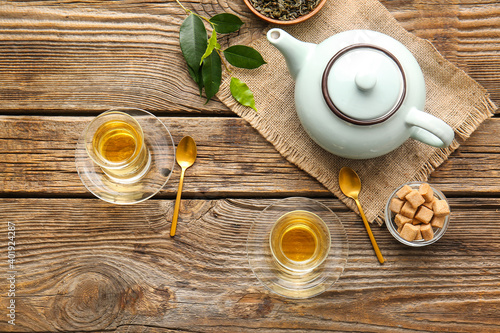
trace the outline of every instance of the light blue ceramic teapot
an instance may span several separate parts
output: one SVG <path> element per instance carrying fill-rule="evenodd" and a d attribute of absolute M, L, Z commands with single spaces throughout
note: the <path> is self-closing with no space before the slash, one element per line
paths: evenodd
<path fill-rule="evenodd" d="M 365 159 L 381 156 L 397 148 L 410 137 L 429 145 L 441 148 L 449 146 L 455 136 L 452 128 L 443 121 L 423 111 L 425 100 L 425 84 L 422 72 L 416 60 L 408 49 L 398 41 L 382 33 L 365 30 L 354 30 L 342 32 L 327 39 L 318 45 L 299 41 L 283 30 L 275 28 L 270 30 L 267 35 L 268 40 L 284 55 L 289 71 L 296 82 L 295 89 L 295 106 L 302 125 L 311 138 L 328 151 L 339 156 L 355 159 Z"/>

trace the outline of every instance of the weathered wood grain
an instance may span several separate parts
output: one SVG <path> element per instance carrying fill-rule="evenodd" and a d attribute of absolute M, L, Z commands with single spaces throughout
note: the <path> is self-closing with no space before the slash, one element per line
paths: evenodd
<path fill-rule="evenodd" d="M 500 228 L 498 221 L 500 182 L 500 117 L 487 120 L 429 179 L 450 197 L 453 222 L 441 241 L 424 249 L 407 248 L 394 240 L 384 227 L 372 229 L 387 263 L 379 266 L 360 219 L 315 180 L 282 158 L 256 131 L 215 99 L 206 105 L 188 75 L 178 46 L 178 31 L 185 14 L 174 1 L 137 0 L 123 1 L 17 1 L 0 2 L 0 114 L 0 237 L 0 269 L 3 281 L 0 285 L 0 331 L 145 332 L 306 332 L 318 331 L 397 332 L 500 332 Z M 179 171 L 178 165 L 164 190 L 155 198 L 133 206 L 115 206 L 93 198 L 80 182 L 74 164 L 74 151 L 77 139 L 92 115 L 116 106 L 140 107 L 155 112 L 170 129 L 176 143 L 188 133 L 197 139 L 199 157 L 186 176 L 177 238 L 168 236 Z M 257 214 L 276 198 L 294 195 L 317 197 L 336 212 L 344 223 L 350 244 L 349 261 L 341 278 L 331 290 L 313 299 L 299 301 L 283 299 L 267 291 L 253 275 L 247 261 L 245 244 L 249 228 Z M 496 0 L 381 0 L 406 30 L 430 40 L 446 58 L 482 84 L 500 106 L 500 7 Z M 236 40 L 247 43 L 260 36 L 265 26 L 245 8 L 242 1 L 204 0 L 182 2 L 207 17 L 223 11 L 237 13 L 245 23 L 244 29 L 221 40 L 223 46 Z M 16 327 L 7 323 L 8 227 L 9 221 L 15 225 Z"/>
<path fill-rule="evenodd" d="M 153 110 L 167 110 L 171 113 L 190 112 L 215 114 L 230 112 L 223 104 L 215 100 L 205 105 L 189 75 L 179 48 L 178 35 L 180 24 L 187 15 L 176 2 L 153 3 L 135 2 L 97 2 L 79 6 L 71 2 L 55 6 L 54 2 L 35 2 L 12 3 L 0 6 L 0 59 L 2 109 L 6 112 L 20 110 L 35 112 L 71 112 L 75 110 L 91 112 L 108 109 L 115 106 L 137 106 Z M 221 4 L 195 4 L 191 7 L 207 16 L 224 11 L 233 12 L 232 6 L 239 11 L 243 4 L 233 5 Z M 251 33 L 257 29 L 262 30 L 263 24 L 255 20 L 249 20 L 247 12 L 246 27 L 241 34 L 251 39 Z"/>
<path fill-rule="evenodd" d="M 197 142 L 198 156 L 195 164 L 186 174 L 186 180 L 184 184 L 184 195 L 203 198 L 213 196 L 218 197 L 227 195 L 246 196 L 259 192 L 264 196 L 275 195 L 285 195 L 300 191 L 305 194 L 312 194 L 318 192 L 324 195 L 326 190 L 309 176 L 302 172 L 282 158 L 276 150 L 242 119 L 234 118 L 172 118 L 161 118 L 172 133 L 176 145 L 184 135 L 192 135 Z M 88 195 L 87 191 L 79 179 L 74 162 L 74 158 L 76 143 L 90 117 L 26 117 L 1 117 L 5 121 L 0 122 L 0 152 L 3 156 L 0 161 L 1 191 L 6 194 L 58 196 Z M 161 195 L 172 197 L 176 193 L 181 169 L 175 164 L 174 173 Z"/>
<path fill-rule="evenodd" d="M 60 113 L 69 114 L 77 112 L 93 113 L 117 106 L 133 106 L 170 114 L 182 113 L 231 114 L 226 107 L 215 99 L 206 105 L 189 77 L 178 45 L 178 31 L 185 14 L 175 2 L 137 1 L 90 1 L 83 3 L 71 1 L 11 1 L 0 6 L 0 40 L 1 110 L 5 113 Z M 497 83 L 500 77 L 500 8 L 496 2 L 483 0 L 465 2 L 443 1 L 387 1 L 383 2 L 405 28 L 420 37 L 429 39 L 446 58 L 468 73 L 488 90 L 496 103 L 500 105 L 500 88 Z M 221 1 L 187 2 L 187 6 L 207 16 L 225 11 L 239 14 L 246 23 L 240 33 L 231 35 L 229 39 L 247 42 L 259 37 L 265 25 L 251 14 L 241 1 Z M 227 45 L 228 37 L 222 44 Z"/>
<path fill-rule="evenodd" d="M 89 330 L 146 331 L 150 328 L 178 331 L 230 332 L 250 332 L 261 330 L 268 332 L 341 331 L 374 332 L 390 332 L 409 331 L 500 332 L 500 256 L 500 226 L 497 222 L 499 199 L 474 198 L 466 201 L 451 199 L 452 222 L 445 236 L 437 243 L 426 248 L 410 248 L 396 242 L 385 228 L 374 228 L 374 234 L 387 263 L 379 265 L 360 219 L 335 199 L 322 201 L 339 215 L 346 230 L 350 245 L 349 259 L 343 275 L 334 287 L 318 297 L 299 301 L 284 299 L 267 291 L 253 275 L 246 258 L 246 238 L 253 219 L 271 200 L 187 200 L 183 202 L 177 237 L 172 240 L 168 235 L 173 206 L 172 200 L 152 200 L 132 206 L 114 206 L 95 199 L 0 199 L 0 235 L 7 235 L 7 222 L 14 222 L 16 230 L 16 327 L 9 326 L 4 319 L 0 320 L 0 331 L 84 331 Z M 0 289 L 2 308 L 5 302 L 6 284 L 2 282 Z M 1 246 L 0 255 L 6 258 L 6 248 Z M 6 270 L 6 260 L 1 260 L 0 269 Z"/>
<path fill-rule="evenodd" d="M 313 178 L 287 161 L 244 120 L 237 118 L 209 117 L 161 117 L 162 121 L 169 127 L 176 143 L 185 135 L 192 135 L 197 141 L 199 155 L 195 164 L 187 173 L 183 194 L 190 198 L 228 197 L 249 197 L 254 196 L 271 197 L 296 195 L 319 196 L 332 196 L 329 192 Z M 0 121 L 0 175 L 0 190 L 3 196 L 90 196 L 78 177 L 74 163 L 74 154 L 77 140 L 90 117 L 1 116 Z M 494 118 L 486 121 L 443 165 L 433 172 L 430 180 L 449 196 L 496 195 L 500 190 L 500 136 L 500 118 Z M 172 198 L 177 190 L 180 169 L 176 164 L 173 175 L 158 197 Z"/>

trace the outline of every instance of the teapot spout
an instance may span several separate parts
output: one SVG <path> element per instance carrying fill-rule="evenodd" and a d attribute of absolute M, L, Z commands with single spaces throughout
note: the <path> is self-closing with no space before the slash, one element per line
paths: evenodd
<path fill-rule="evenodd" d="M 303 42 L 293 37 L 282 29 L 274 28 L 268 31 L 267 36 L 268 41 L 273 45 L 284 55 L 289 72 L 295 81 L 301 69 L 306 62 L 309 55 L 311 55 L 317 44 Z"/>

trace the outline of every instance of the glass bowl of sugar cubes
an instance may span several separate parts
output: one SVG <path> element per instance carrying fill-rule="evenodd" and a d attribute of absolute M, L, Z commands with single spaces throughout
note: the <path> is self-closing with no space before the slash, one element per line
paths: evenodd
<path fill-rule="evenodd" d="M 414 247 L 420 247 L 432 244 L 441 238 L 448 228 L 450 217 L 450 209 L 446 198 L 442 192 L 425 182 L 410 182 L 400 186 L 392 193 L 387 202 L 385 209 L 385 222 L 390 233 L 400 242 L 406 245 Z"/>

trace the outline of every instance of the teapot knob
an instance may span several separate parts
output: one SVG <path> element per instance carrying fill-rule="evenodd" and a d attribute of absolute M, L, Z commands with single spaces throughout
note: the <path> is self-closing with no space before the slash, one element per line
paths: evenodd
<path fill-rule="evenodd" d="M 371 72 L 367 71 L 359 71 L 355 76 L 355 83 L 359 90 L 367 91 L 370 90 L 374 88 L 377 82 L 377 78 L 375 74 Z"/>

